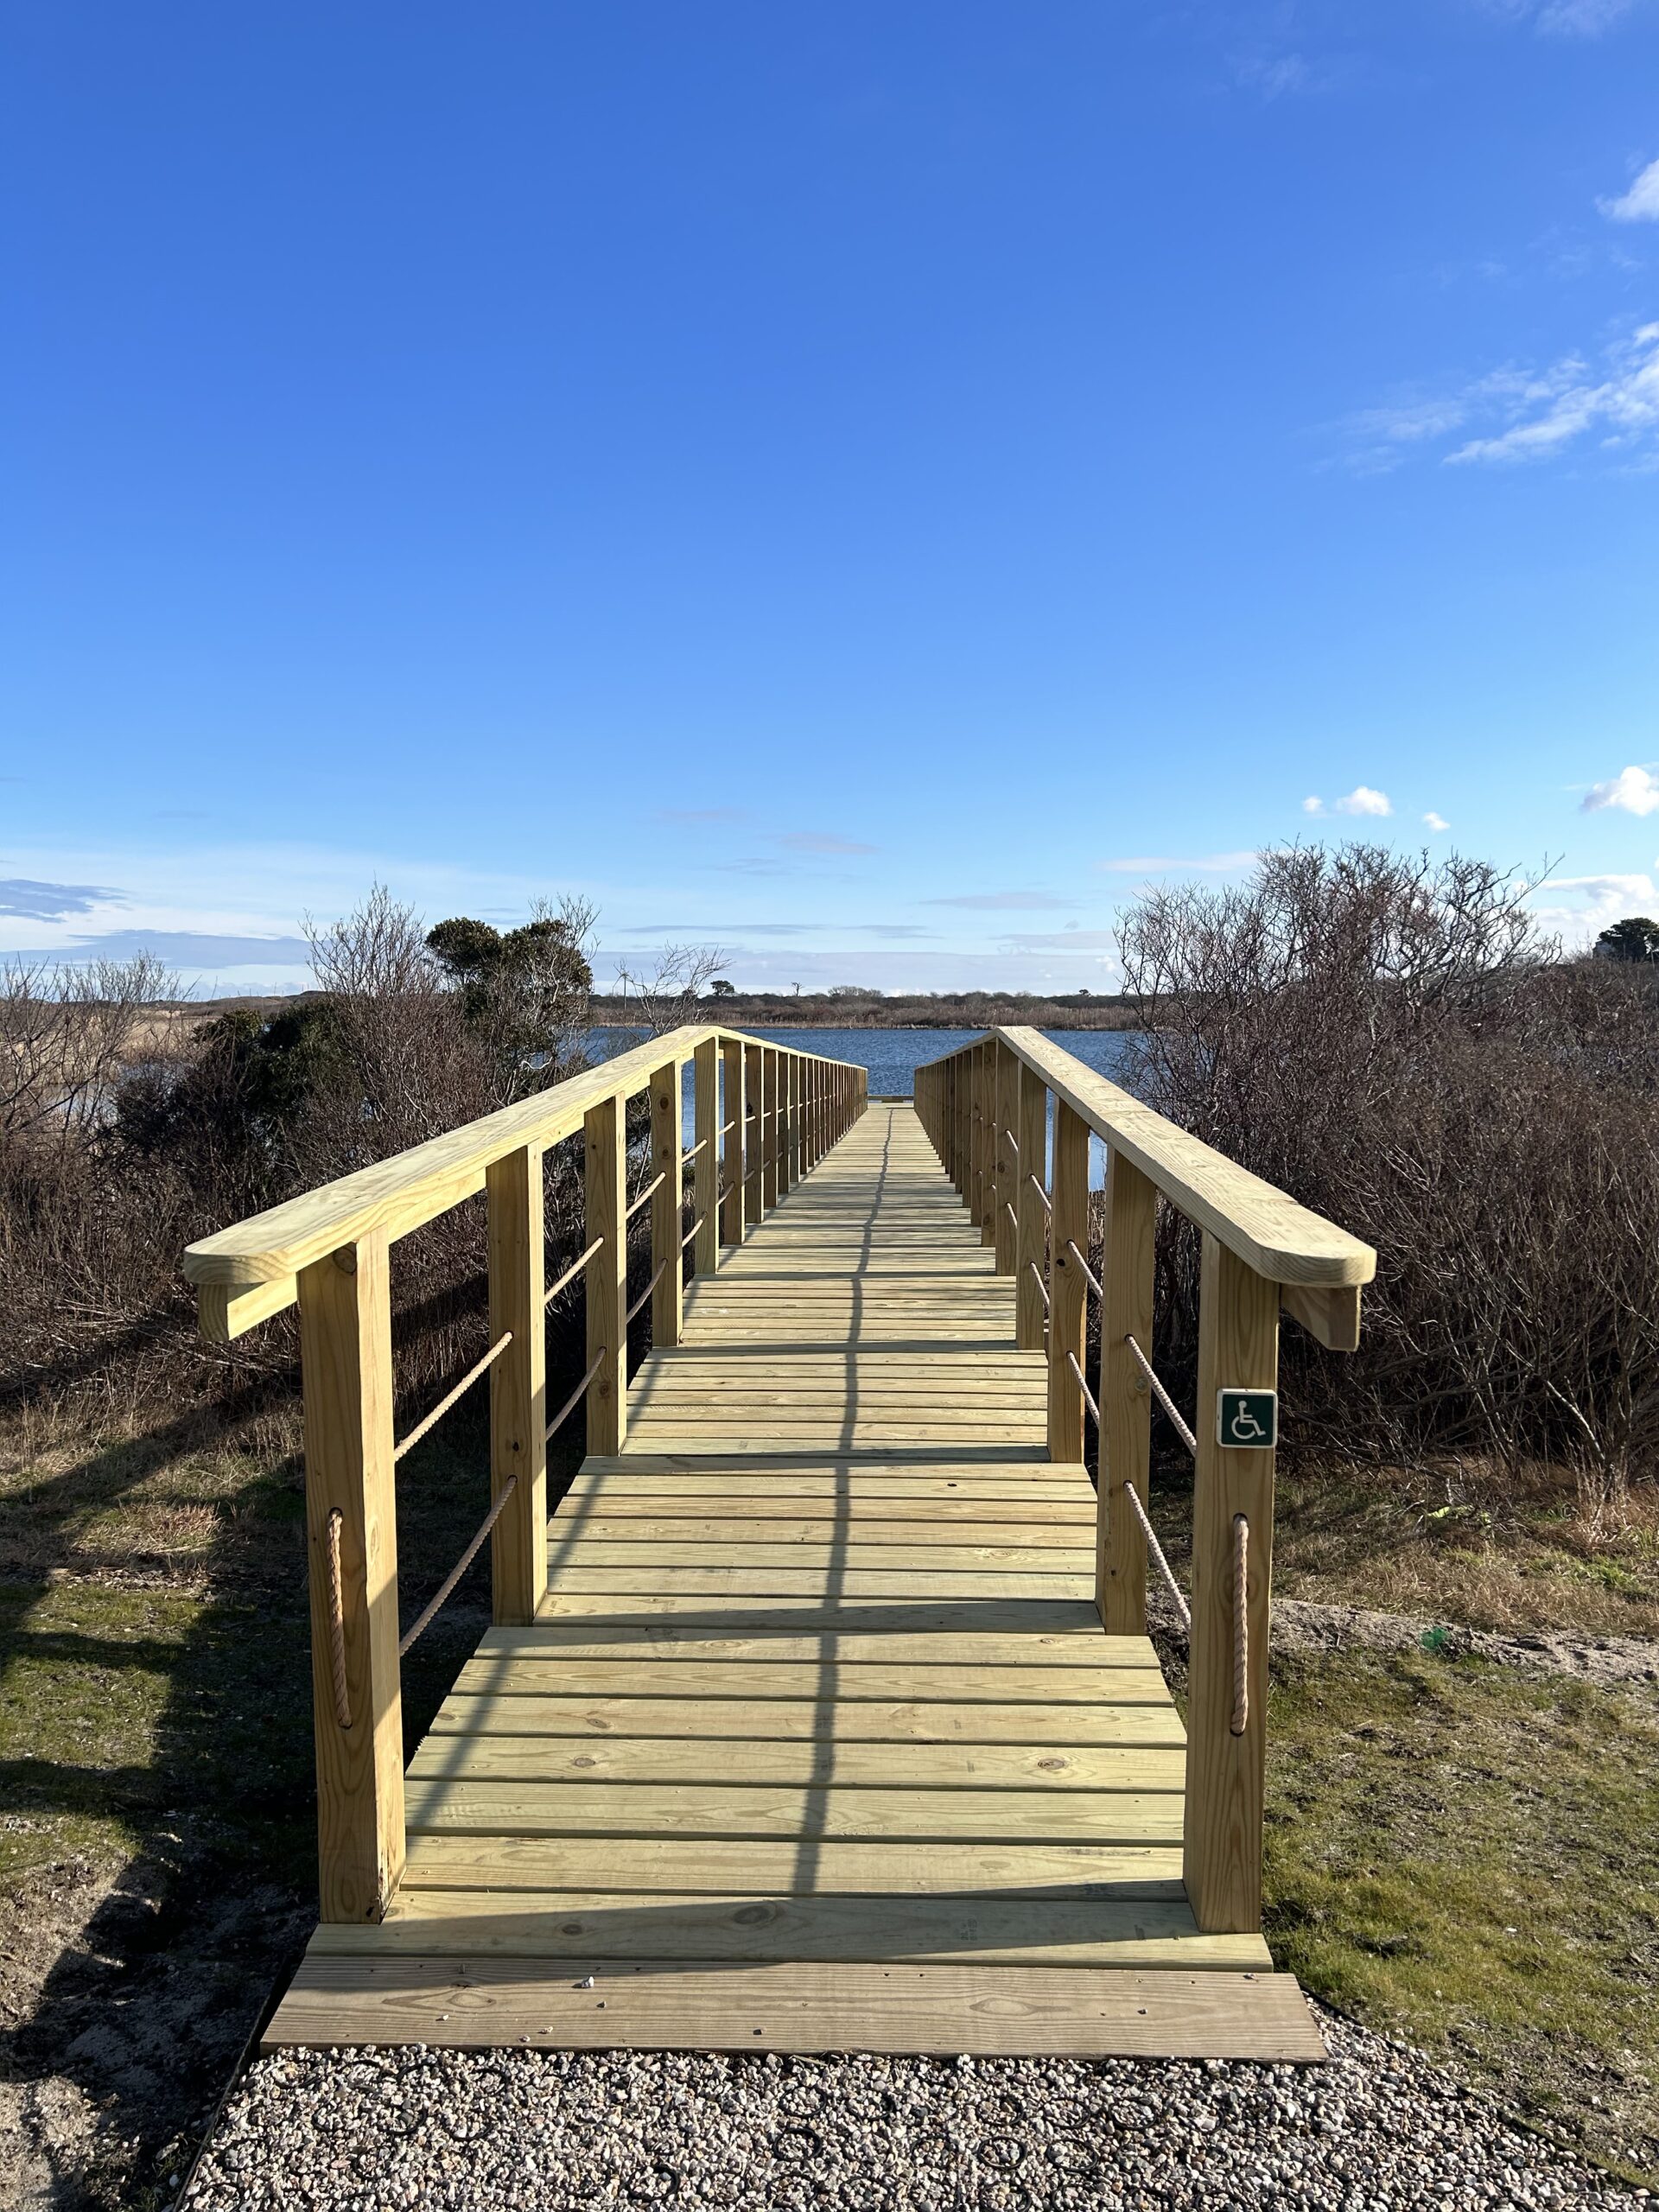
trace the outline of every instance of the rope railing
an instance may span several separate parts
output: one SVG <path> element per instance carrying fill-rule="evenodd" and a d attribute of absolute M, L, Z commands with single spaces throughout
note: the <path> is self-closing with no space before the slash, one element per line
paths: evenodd
<path fill-rule="evenodd" d="M 1184 1630 L 1191 1635 L 1192 1618 L 1189 1606 L 1166 1556 L 1134 1483 L 1125 1481 L 1119 1487 L 1128 1498 L 1138 1521 L 1149 1550 L 1164 1578 Z"/>
<path fill-rule="evenodd" d="M 1160 1381 L 1148 1359 L 1134 1336 L 1130 1334 L 1124 1338 L 1166 1414 L 1192 1454 L 1196 1457 L 1198 1450 L 1197 1440 Z"/>
<path fill-rule="evenodd" d="M 697 1217 L 680 1241 L 680 1249 L 682 1252 L 692 1242 L 706 1218 L 706 1215 Z"/>
<path fill-rule="evenodd" d="M 689 1163 L 705 1149 L 709 1142 L 709 1139 L 705 1137 L 682 1153 L 682 1166 Z"/>
<path fill-rule="evenodd" d="M 544 1432 L 544 1441 L 549 1441 L 580 1402 L 600 1370 L 607 1356 L 607 1348 L 601 1346 L 594 1357 L 586 1374 Z"/>
<path fill-rule="evenodd" d="M 1033 1275 L 1046 1310 L 1052 1310 L 1052 1303 L 1049 1291 L 1041 1272 L 1034 1261 L 1028 1261 L 1027 1264 L 1030 1273 Z"/>
<path fill-rule="evenodd" d="M 664 1168 L 636 1197 L 626 1208 L 624 1219 L 630 1219 L 644 1205 L 667 1179 L 667 1171 Z"/>
<path fill-rule="evenodd" d="M 1019 1228 L 1019 1221 L 1017 1213 L 1011 1202 L 1004 1200 L 1004 1210 L 1014 1224 L 1016 1233 Z"/>
<path fill-rule="evenodd" d="M 544 1294 L 543 1303 L 547 1305 L 581 1273 L 603 1246 L 606 1238 L 601 1235 L 592 1241 L 587 1248 L 566 1269 Z"/>
<path fill-rule="evenodd" d="M 1233 1557 L 1234 1692 L 1230 1730 L 1235 1737 L 1244 1733 L 1249 1723 L 1249 1632 L 1248 1612 L 1249 1521 L 1243 1513 L 1233 1516 Z"/>
<path fill-rule="evenodd" d="M 1098 1300 L 1103 1301 L 1103 1289 L 1084 1255 L 1073 1239 L 1067 1238 L 1066 1249 L 1077 1262 L 1089 1287 Z"/>
<path fill-rule="evenodd" d="M 1102 1425 L 1099 1408 L 1089 1387 L 1076 1354 L 1068 1348 L 1066 1357 L 1073 1376 L 1098 1429 Z"/>
<path fill-rule="evenodd" d="M 517 1474 L 508 1477 L 485 1519 L 461 1557 L 435 1595 L 400 1640 L 397 1656 L 401 1660 L 422 1634 L 452 1593 L 492 1531 L 518 1484 Z"/>
<path fill-rule="evenodd" d="M 650 1281 L 626 1312 L 626 1321 L 630 1324 L 649 1300 L 669 1264 L 666 1256 L 658 1266 Z"/>
<path fill-rule="evenodd" d="M 1052 1203 L 1046 1188 L 1034 1173 L 1030 1172 L 1027 1178 L 1047 1211 L 1052 1215 Z"/>
<path fill-rule="evenodd" d="M 342 1732 L 351 1729 L 352 1718 L 346 1669 L 344 1639 L 343 1584 L 340 1550 L 340 1535 L 344 1516 L 337 1507 L 330 1511 L 327 1524 L 327 1592 L 330 1636 L 329 1646 L 332 1686 L 336 1720 Z"/>
<path fill-rule="evenodd" d="M 508 1331 L 497 1339 L 460 1381 L 438 1402 L 404 1439 L 394 1446 L 394 1464 L 404 1457 L 436 1423 L 488 1369 L 512 1341 L 512 1332 Z"/>

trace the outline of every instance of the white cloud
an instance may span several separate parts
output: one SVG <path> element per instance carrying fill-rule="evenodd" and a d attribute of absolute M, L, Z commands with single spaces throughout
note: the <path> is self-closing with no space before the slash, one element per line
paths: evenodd
<path fill-rule="evenodd" d="M 1642 911 L 1650 911 L 1655 902 L 1654 883 L 1648 873 L 1553 879 L 1541 888 L 1550 895 L 1577 894 L 1577 903 L 1535 906 L 1534 914 L 1544 929 L 1560 936 L 1570 950 L 1586 946 L 1612 922 Z"/>
<path fill-rule="evenodd" d="M 1336 816 L 1386 817 L 1393 813 L 1391 803 L 1385 793 L 1361 784 L 1348 794 L 1327 803 L 1318 796 L 1310 796 L 1303 801 L 1303 810 L 1311 816 L 1322 818 Z"/>
<path fill-rule="evenodd" d="M 1423 823 L 1433 833 L 1443 833 L 1450 829 L 1450 823 L 1436 811 L 1430 810 L 1422 816 Z"/>
<path fill-rule="evenodd" d="M 1628 766 L 1612 779 L 1592 785 L 1582 803 L 1581 811 L 1618 810 L 1643 817 L 1659 810 L 1659 781 L 1645 766 Z"/>
<path fill-rule="evenodd" d="M 1363 473 L 1382 473 L 1400 467 L 1410 449 L 1449 446 L 1440 456 L 1444 466 L 1546 460 L 1586 441 L 1600 455 L 1627 461 L 1659 454 L 1659 321 L 1644 323 L 1605 346 L 1596 364 L 1575 353 L 1541 369 L 1506 365 L 1437 397 L 1415 396 L 1357 415 L 1348 422 L 1351 465 Z"/>
<path fill-rule="evenodd" d="M 1185 858 L 1162 856 L 1139 856 L 1101 861 L 1095 865 L 1103 871 L 1142 875 L 1181 871 L 1227 872 L 1252 866 L 1258 856 L 1254 849 Z"/>
<path fill-rule="evenodd" d="M 1642 170 L 1624 194 L 1614 200 L 1599 200 L 1598 204 L 1603 214 L 1613 220 L 1628 222 L 1646 220 L 1659 221 L 1659 159 L 1656 159 Z"/>

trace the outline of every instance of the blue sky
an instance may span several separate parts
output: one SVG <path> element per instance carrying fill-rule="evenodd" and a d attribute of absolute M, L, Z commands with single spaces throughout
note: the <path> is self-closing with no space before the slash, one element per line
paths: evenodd
<path fill-rule="evenodd" d="M 0 947 L 72 953 L 149 944 L 198 982 L 237 989 L 302 983 L 299 916 L 332 917 L 380 879 L 425 912 L 517 918 L 537 895 L 595 899 L 607 965 L 671 940 L 719 943 L 742 982 L 1109 987 L 1114 913 L 1148 876 L 1188 871 L 1224 882 L 1262 845 L 1356 832 L 1557 870 L 1537 903 L 1573 938 L 1659 897 L 1659 0 L 1274 0 L 1274 4 L 112 4 L 9 0 L 0 37 Z"/>

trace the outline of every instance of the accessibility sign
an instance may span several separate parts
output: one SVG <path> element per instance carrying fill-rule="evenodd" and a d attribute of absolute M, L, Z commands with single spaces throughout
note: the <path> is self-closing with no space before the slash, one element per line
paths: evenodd
<path fill-rule="evenodd" d="M 1217 1394 L 1217 1442 L 1224 1447 L 1271 1449 L 1276 1445 L 1277 1421 L 1277 1393 L 1273 1390 L 1221 1388 Z"/>

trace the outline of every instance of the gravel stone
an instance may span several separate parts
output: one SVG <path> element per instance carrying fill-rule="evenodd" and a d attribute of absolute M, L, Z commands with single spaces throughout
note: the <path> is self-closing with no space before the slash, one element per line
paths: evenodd
<path fill-rule="evenodd" d="M 1317 2008 L 1332 2062 L 1313 2069 L 1216 2062 L 995 2060 L 614 2052 L 457 2051 L 423 2047 L 281 2052 L 257 2062 L 234 2091 L 187 2196 L 191 2212 L 311 2207 L 321 2212 L 505 2212 L 620 2206 L 855 2212 L 1147 2212 L 1163 2207 L 1334 2212 L 1635 2212 L 1656 2201 L 1573 2160 L 1414 2051 Z"/>

